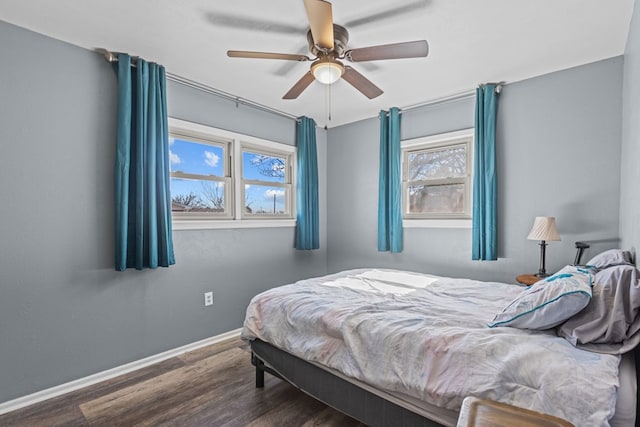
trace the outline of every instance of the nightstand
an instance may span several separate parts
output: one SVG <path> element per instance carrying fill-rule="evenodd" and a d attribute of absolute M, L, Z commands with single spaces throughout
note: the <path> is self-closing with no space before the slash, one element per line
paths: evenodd
<path fill-rule="evenodd" d="M 556 417 L 507 404 L 489 400 L 481 399 L 474 397 L 468 397 L 464 399 L 457 424 L 457 427 L 511 427 L 515 426 L 522 427 L 575 427 L 572 423 Z"/>
<path fill-rule="evenodd" d="M 533 274 L 523 274 L 516 277 L 516 281 L 521 284 L 525 285 L 530 286 L 542 279 L 542 278 L 539 277 Z"/>

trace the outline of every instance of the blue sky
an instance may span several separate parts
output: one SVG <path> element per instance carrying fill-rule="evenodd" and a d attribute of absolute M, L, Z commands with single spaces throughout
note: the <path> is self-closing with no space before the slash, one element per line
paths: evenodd
<path fill-rule="evenodd" d="M 224 151 L 222 147 L 191 142 L 173 137 L 170 141 L 170 159 L 171 171 L 175 171 L 203 175 L 224 176 Z M 283 211 L 285 206 L 284 189 L 280 187 L 256 185 L 245 186 L 245 199 L 254 212 L 262 211 L 273 214 L 274 208 L 274 194 L 275 196 L 275 212 Z M 217 191 L 222 192 L 224 186 L 217 183 L 205 183 L 201 181 L 171 178 L 171 193 L 173 197 L 180 194 L 196 193 L 206 200 L 203 185 L 218 185 Z M 242 158 L 242 166 L 244 178 L 272 182 L 284 182 L 283 178 L 266 176 L 260 173 L 260 169 L 251 162 L 257 156 L 249 152 L 244 152 Z"/>

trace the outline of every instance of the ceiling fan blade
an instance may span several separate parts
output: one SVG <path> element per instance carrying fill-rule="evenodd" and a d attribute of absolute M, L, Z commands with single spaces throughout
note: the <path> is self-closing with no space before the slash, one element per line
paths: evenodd
<path fill-rule="evenodd" d="M 427 57 L 429 49 L 426 40 L 416 41 L 374 46 L 349 50 L 345 54 L 345 58 L 350 61 L 356 62 L 377 60 L 398 59 L 404 58 Z"/>
<path fill-rule="evenodd" d="M 299 61 L 308 61 L 311 59 L 305 55 L 297 54 L 292 54 L 276 53 L 264 52 L 244 51 L 232 50 L 228 50 L 226 54 L 230 57 L 241 58 L 274 59 L 284 60 Z"/>
<path fill-rule="evenodd" d="M 314 43 L 319 47 L 325 49 L 330 50 L 334 49 L 333 19 L 332 14 L 332 4 L 324 0 L 304 0 L 305 7 L 307 14 Z"/>
<path fill-rule="evenodd" d="M 312 71 L 308 71 L 299 81 L 295 83 L 293 87 L 283 96 L 283 99 L 295 99 L 316 79 L 311 72 Z"/>
<path fill-rule="evenodd" d="M 273 74 L 279 76 L 284 76 L 289 74 L 298 65 L 291 61 L 285 61 L 280 64 L 277 69 L 273 71 Z M 308 46 L 304 45 L 294 53 L 301 56 L 308 52 Z"/>
<path fill-rule="evenodd" d="M 342 78 L 366 96 L 370 99 L 372 99 L 382 94 L 383 91 L 361 74 L 351 67 L 345 65 L 345 70 L 342 76 Z"/>
<path fill-rule="evenodd" d="M 431 0 L 417 0 L 403 6 L 394 6 L 385 10 L 381 11 L 345 22 L 343 25 L 348 28 L 352 28 L 373 23 L 379 21 L 385 20 L 422 9 L 423 9 L 430 4 Z"/>
<path fill-rule="evenodd" d="M 211 23 L 216 26 L 232 28 L 236 30 L 241 29 L 252 31 L 258 31 L 268 33 L 291 34 L 297 34 L 306 35 L 307 28 L 290 25 L 279 22 L 262 19 L 248 18 L 244 16 L 219 12 L 207 12 L 204 17 Z"/>

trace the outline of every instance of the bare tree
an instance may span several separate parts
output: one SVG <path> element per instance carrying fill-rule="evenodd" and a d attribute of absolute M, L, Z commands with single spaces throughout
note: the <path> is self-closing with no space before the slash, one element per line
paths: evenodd
<path fill-rule="evenodd" d="M 274 177 L 281 178 L 285 176 L 285 164 L 284 159 L 267 155 L 259 154 L 255 154 L 251 160 L 251 164 L 257 168 L 260 174 L 269 177 Z"/>
<path fill-rule="evenodd" d="M 466 150 L 463 148 L 453 148 L 445 150 L 440 150 L 428 152 L 422 152 L 412 155 L 410 159 L 410 175 L 409 179 L 413 181 L 430 178 L 435 176 L 444 177 L 451 177 L 465 175 L 467 166 L 466 163 Z"/>
<path fill-rule="evenodd" d="M 224 210 L 224 191 L 222 183 L 216 182 L 207 181 L 202 183 L 202 193 L 204 197 L 206 202 L 210 202 L 207 204 L 217 210 Z"/>
<path fill-rule="evenodd" d="M 188 194 L 178 194 L 172 197 L 172 203 L 174 203 L 185 207 L 186 208 L 196 208 L 202 206 L 202 202 L 200 198 L 197 194 L 191 192 Z"/>
<path fill-rule="evenodd" d="M 409 180 L 418 181 L 436 178 L 444 178 L 459 177 L 466 174 L 467 166 L 466 150 L 461 147 L 453 147 L 448 149 L 417 153 L 410 156 Z M 427 212 L 450 211 L 457 212 L 464 209 L 462 193 L 458 185 L 430 186 L 417 184 L 410 188 L 410 212 Z"/>

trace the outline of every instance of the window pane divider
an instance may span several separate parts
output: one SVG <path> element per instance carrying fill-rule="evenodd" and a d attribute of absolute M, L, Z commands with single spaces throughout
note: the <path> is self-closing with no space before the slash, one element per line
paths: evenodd
<path fill-rule="evenodd" d="M 214 175 L 205 175 L 185 173 L 179 171 L 171 172 L 171 176 L 177 178 L 212 181 L 223 182 L 230 182 L 231 178 L 229 177 L 222 177 Z"/>
<path fill-rule="evenodd" d="M 456 177 L 436 179 L 422 180 L 414 180 L 416 181 L 408 180 L 407 183 L 408 185 L 413 186 L 417 185 L 432 186 L 444 185 L 453 184 L 464 184 L 468 178 L 466 177 Z"/>
<path fill-rule="evenodd" d="M 253 180 L 244 179 L 243 182 L 244 184 L 260 186 L 279 187 L 283 188 L 287 188 L 291 187 L 291 184 L 289 183 L 271 182 L 267 181 Z"/>

